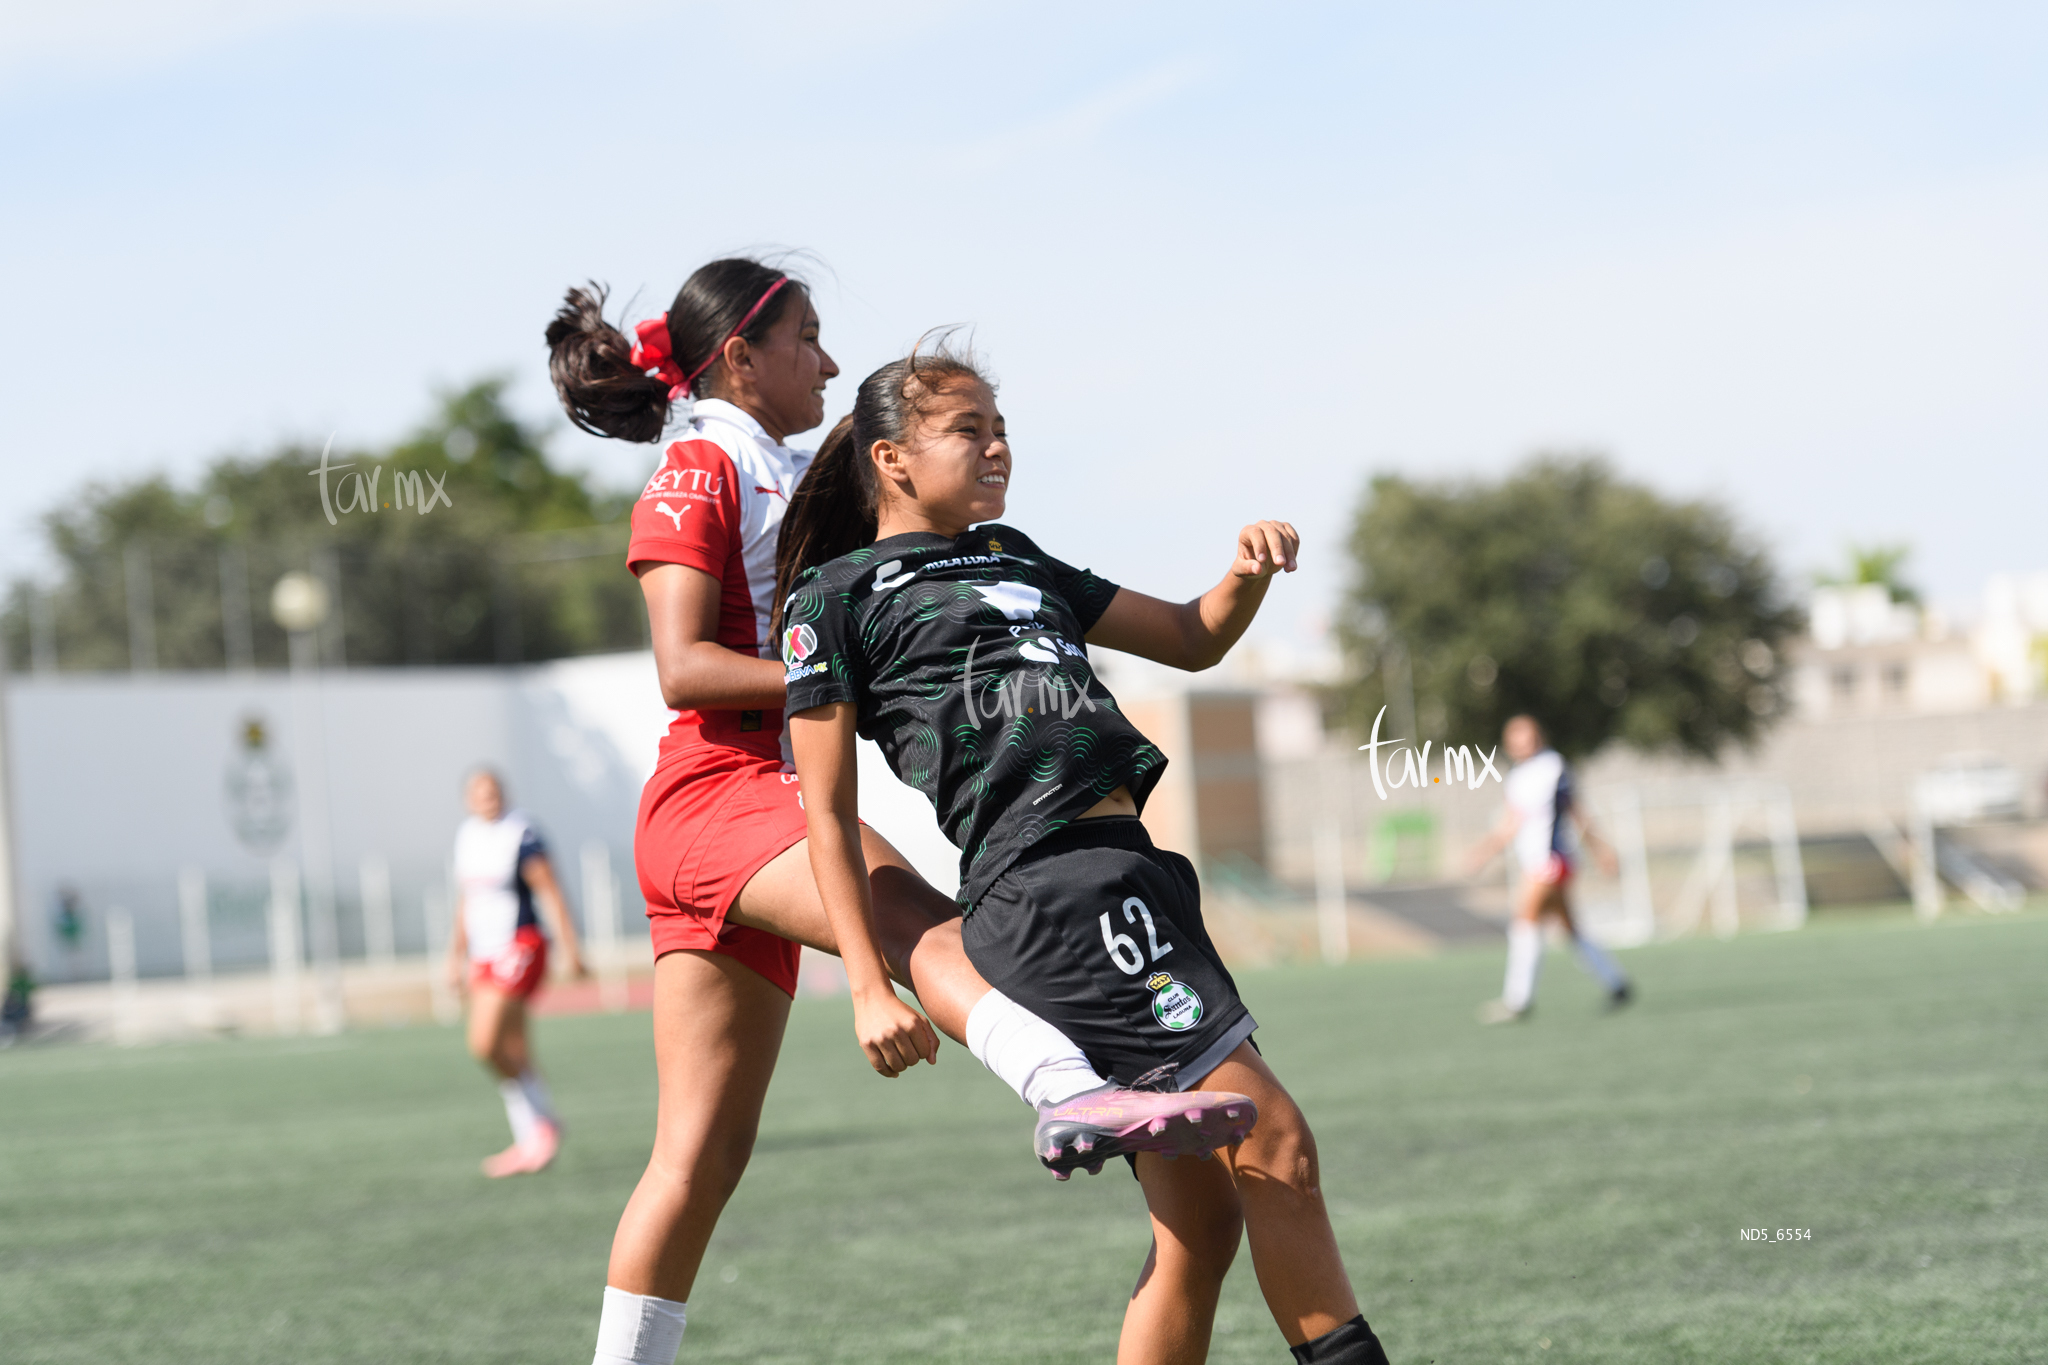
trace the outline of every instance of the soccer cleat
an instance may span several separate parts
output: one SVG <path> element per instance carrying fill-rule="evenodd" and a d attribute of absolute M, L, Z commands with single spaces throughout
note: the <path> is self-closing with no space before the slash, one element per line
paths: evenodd
<path fill-rule="evenodd" d="M 505 1178 L 518 1175 L 539 1173 L 550 1165 L 559 1151 L 561 1135 L 559 1126 L 543 1120 L 537 1125 L 533 1139 L 527 1143 L 514 1145 L 484 1160 L 482 1168 L 484 1174 L 492 1178 Z"/>
<path fill-rule="evenodd" d="M 1609 993 L 1606 1007 L 1609 1012 L 1617 1011 L 1632 1003 L 1634 995 L 1632 985 L 1625 981 Z"/>
<path fill-rule="evenodd" d="M 1528 1019 L 1533 1006 L 1525 1006 L 1518 1010 L 1507 1005 L 1505 1001 L 1496 999 L 1481 1006 L 1478 1017 L 1482 1024 L 1499 1024 L 1516 1022 Z"/>
<path fill-rule="evenodd" d="M 526 1148 L 515 1144 L 483 1160 L 481 1168 L 486 1176 L 496 1179 L 528 1173 L 530 1169 L 530 1158 Z"/>
<path fill-rule="evenodd" d="M 531 1163 L 528 1173 L 537 1173 L 547 1168 L 553 1161 L 558 1153 L 561 1142 L 561 1130 L 558 1124 L 541 1119 L 536 1125 L 535 1136 L 527 1147 Z"/>
<path fill-rule="evenodd" d="M 1098 1172 L 1106 1158 L 1151 1151 L 1171 1157 L 1187 1154 L 1207 1155 L 1217 1147 L 1237 1144 L 1250 1134 L 1257 1120 L 1257 1107 L 1249 1097 L 1229 1092 L 1159 1093 L 1106 1086 L 1074 1097 L 1062 1104 L 1041 1106 L 1033 1144 L 1040 1161 L 1063 1181 L 1078 1167 Z"/>

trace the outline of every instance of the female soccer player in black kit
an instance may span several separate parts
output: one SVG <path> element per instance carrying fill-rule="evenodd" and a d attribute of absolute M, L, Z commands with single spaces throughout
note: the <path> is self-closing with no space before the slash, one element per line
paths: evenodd
<path fill-rule="evenodd" d="M 1116 1084 L 1161 1091 L 1235 1091 L 1257 1102 L 1257 1127 L 1210 1162 L 1135 1156 L 1155 1239 L 1124 1320 L 1119 1365 L 1204 1360 L 1220 1288 L 1244 1230 L 1270 1311 L 1300 1362 L 1386 1362 L 1357 1305 L 1322 1201 L 1315 1144 L 1303 1115 L 1249 1040 L 1255 1026 L 1204 929 L 1192 864 L 1153 845 L 1137 816 L 1167 760 L 1121 713 L 1090 667 L 1084 641 L 1195 671 L 1215 665 L 1247 628 L 1275 573 L 1294 569 L 1298 537 L 1290 525 L 1264 520 L 1241 530 L 1230 572 L 1201 598 L 1178 606 L 1122 588 L 1051 558 L 1023 533 L 1000 523 L 1013 459 L 992 388 L 971 361 L 942 350 L 889 364 L 862 383 L 853 415 L 830 435 L 783 522 L 778 561 L 778 641 L 786 668 L 788 732 L 804 790 L 812 867 L 854 989 L 857 1035 L 873 1059 L 900 1047 L 916 1016 L 894 996 L 873 932 L 856 809 L 855 733 L 877 740 L 897 776 L 927 794 L 962 858 L 963 940 L 972 963 L 992 985 L 1063 1031 Z"/>

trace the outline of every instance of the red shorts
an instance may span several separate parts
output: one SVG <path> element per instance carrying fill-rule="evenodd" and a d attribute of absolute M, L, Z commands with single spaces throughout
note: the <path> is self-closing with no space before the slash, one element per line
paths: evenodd
<path fill-rule="evenodd" d="M 529 925 L 518 929 L 512 941 L 494 956 L 472 963 L 472 987 L 494 989 L 522 999 L 532 996 L 545 978 L 549 943 L 537 927 Z"/>
<path fill-rule="evenodd" d="M 1545 863 L 1531 874 L 1532 879 L 1544 885 L 1563 886 L 1571 880 L 1573 873 L 1571 863 L 1562 853 L 1552 852 Z"/>
<path fill-rule="evenodd" d="M 635 864 L 650 921 L 654 956 L 680 950 L 706 951 L 730 955 L 790 995 L 795 995 L 801 949 L 797 943 L 755 928 L 725 924 L 726 915 L 743 888 L 762 867 L 808 835 L 797 775 L 782 771 L 780 761 L 732 750 L 732 765 L 709 773 L 699 764 L 684 762 L 660 767 L 644 788 L 635 835 Z"/>

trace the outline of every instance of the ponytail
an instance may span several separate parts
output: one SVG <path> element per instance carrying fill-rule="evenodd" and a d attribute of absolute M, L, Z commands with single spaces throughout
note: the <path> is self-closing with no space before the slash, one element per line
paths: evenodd
<path fill-rule="evenodd" d="M 657 441 L 669 422 L 672 391 L 677 398 L 705 396 L 722 374 L 721 353 L 726 342 L 737 336 L 758 347 L 787 312 L 792 299 L 807 295 L 802 279 L 758 261 L 737 257 L 713 261 L 695 271 L 683 285 L 664 317 L 668 339 L 667 376 L 651 375 L 634 363 L 634 342 L 602 316 L 607 290 L 594 282 L 586 288 L 572 288 L 546 332 L 551 378 L 565 411 L 575 426 L 592 434 L 637 442 Z M 641 323 L 643 337 L 657 323 Z M 680 391 L 686 375 L 688 393 Z"/>
<path fill-rule="evenodd" d="M 593 281 L 587 288 L 570 288 L 560 311 L 546 329 L 550 376 L 564 409 L 575 426 L 591 434 L 637 442 L 657 441 L 667 423 L 669 383 L 647 375 L 631 363 L 632 343 L 602 316 L 607 289 Z"/>
<path fill-rule="evenodd" d="M 771 633 L 779 635 L 784 607 L 803 573 L 873 543 L 877 531 L 880 490 L 871 455 L 875 442 L 907 443 L 931 400 L 955 382 L 993 384 L 971 353 L 953 349 L 945 332 L 932 352 L 921 354 L 922 344 L 907 357 L 879 368 L 861 383 L 853 412 L 834 425 L 795 491 L 780 528 L 777 552 L 776 596 Z"/>
<path fill-rule="evenodd" d="M 877 524 L 876 479 L 871 459 L 857 447 L 853 437 L 855 418 L 850 414 L 835 423 L 794 492 L 779 531 L 776 564 L 776 595 L 770 635 L 779 635 L 784 609 L 800 577 L 807 571 L 874 542 Z"/>

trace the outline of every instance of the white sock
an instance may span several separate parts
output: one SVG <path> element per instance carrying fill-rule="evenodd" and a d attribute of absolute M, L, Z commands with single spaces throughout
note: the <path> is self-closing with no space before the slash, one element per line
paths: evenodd
<path fill-rule="evenodd" d="M 1520 1011 L 1527 1008 L 1532 1001 L 1542 952 L 1541 930 L 1536 924 L 1517 919 L 1510 924 L 1508 931 L 1508 956 L 1502 996 L 1503 1003 L 1512 1010 Z"/>
<path fill-rule="evenodd" d="M 524 1147 L 535 1138 L 538 1117 L 525 1089 L 518 1078 L 500 1078 L 498 1087 L 515 1143 Z"/>
<path fill-rule="evenodd" d="M 559 1126 L 559 1121 L 552 1104 L 551 1096 L 544 1081 L 536 1071 L 529 1067 L 521 1073 L 517 1080 L 534 1114 L 546 1122 Z"/>
<path fill-rule="evenodd" d="M 1033 1108 L 1057 1104 L 1107 1083 L 1066 1035 L 993 988 L 971 1010 L 965 1027 L 970 1052 Z"/>
<path fill-rule="evenodd" d="M 1573 946 L 1582 964 L 1601 981 L 1604 987 L 1611 993 L 1620 989 L 1626 984 L 1626 979 L 1618 965 L 1604 949 L 1574 929 L 1572 936 Z"/>
<path fill-rule="evenodd" d="M 640 1295 L 606 1286 L 593 1365 L 674 1365 L 686 1325 L 686 1303 Z"/>

